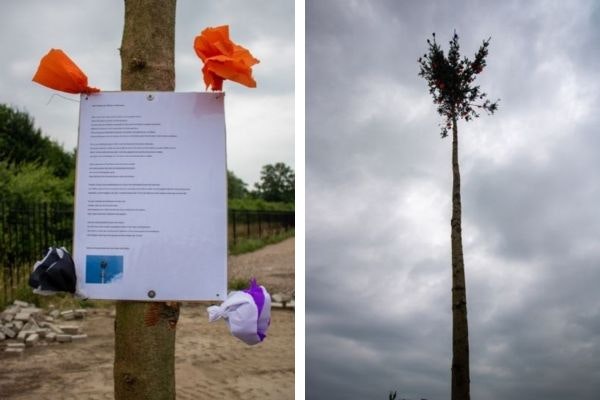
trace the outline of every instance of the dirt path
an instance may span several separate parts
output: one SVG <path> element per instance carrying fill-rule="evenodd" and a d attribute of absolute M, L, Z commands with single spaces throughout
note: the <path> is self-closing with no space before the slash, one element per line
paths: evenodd
<path fill-rule="evenodd" d="M 271 294 L 278 293 L 291 294 L 294 289 L 294 237 L 280 243 L 266 247 L 258 251 L 237 256 L 231 257 L 228 264 L 229 278 L 236 278 L 249 279 L 253 277 L 257 278 L 259 283 L 265 286 Z"/>
<path fill-rule="evenodd" d="M 248 346 L 230 335 L 225 323 L 221 321 L 208 324 L 204 304 L 184 304 L 178 325 L 176 347 L 176 378 L 177 396 L 178 400 L 236 398 L 269 400 L 294 398 L 294 312 L 287 310 L 273 310 L 271 326 L 266 341 L 256 346 Z M 113 398 L 113 384 L 112 371 L 114 342 L 112 310 L 108 309 L 91 310 L 90 314 L 82 323 L 82 329 L 89 337 L 75 343 L 41 345 L 27 349 L 22 356 L 11 356 L 0 350 L 0 399 L 23 400 L 59 398 L 69 400 L 96 400 Z M 253 253 L 230 258 L 230 275 L 244 277 L 254 276 L 272 292 L 292 293 L 294 282 L 294 241 L 291 239 Z"/>

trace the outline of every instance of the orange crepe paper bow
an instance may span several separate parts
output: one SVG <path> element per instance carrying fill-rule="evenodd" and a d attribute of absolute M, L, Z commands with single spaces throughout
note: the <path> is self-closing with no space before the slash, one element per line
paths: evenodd
<path fill-rule="evenodd" d="M 89 94 L 93 92 L 99 92 L 99 89 L 88 86 L 88 78 L 68 56 L 61 49 L 51 49 L 48 54 L 41 59 L 38 69 L 32 80 L 40 84 L 49 88 L 73 94 L 84 93 Z"/>
<path fill-rule="evenodd" d="M 256 82 L 252 76 L 252 66 L 260 62 L 259 60 L 253 57 L 249 50 L 231 41 L 229 37 L 229 29 L 228 25 L 212 28 L 207 28 L 202 31 L 200 35 L 195 38 L 194 47 L 196 53 L 204 63 L 203 72 L 203 76 L 207 90 L 210 86 L 214 91 L 222 91 L 223 80 L 228 79 L 252 88 L 256 87 Z"/>

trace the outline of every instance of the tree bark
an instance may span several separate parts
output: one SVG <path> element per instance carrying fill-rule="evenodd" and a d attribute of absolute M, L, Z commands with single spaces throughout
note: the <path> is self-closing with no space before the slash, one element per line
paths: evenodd
<path fill-rule="evenodd" d="M 174 53 L 175 37 L 175 18 L 176 0 L 125 0 L 125 22 L 121 50 L 122 69 L 121 74 L 121 90 L 156 91 L 173 91 L 175 87 Z"/>
<path fill-rule="evenodd" d="M 175 342 L 175 328 L 178 318 L 178 303 L 162 303 L 119 301 L 116 306 L 115 337 L 114 387 L 116 400 L 142 400 L 175 399 L 175 379 L 174 364 Z M 176 0 L 125 0 L 125 20 L 121 51 L 122 68 L 121 77 L 121 90 L 126 91 L 130 90 L 145 91 L 173 91 L 175 86 L 174 55 L 175 21 Z"/>
<path fill-rule="evenodd" d="M 452 268 L 452 305 L 453 327 L 452 336 L 453 344 L 451 400 L 470 400 L 470 381 L 469 358 L 468 330 L 465 275 L 462 242 L 461 213 L 460 176 L 458 158 L 458 146 L 457 119 L 453 118 L 452 166 L 453 176 L 452 201 L 451 236 Z"/>

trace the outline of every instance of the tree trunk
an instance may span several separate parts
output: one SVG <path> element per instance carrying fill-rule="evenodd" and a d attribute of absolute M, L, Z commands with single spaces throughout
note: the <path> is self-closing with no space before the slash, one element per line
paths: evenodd
<path fill-rule="evenodd" d="M 453 327 L 452 337 L 453 343 L 452 375 L 451 400 L 470 400 L 469 346 L 468 341 L 468 331 L 465 275 L 462 242 L 461 214 L 460 176 L 458 158 L 458 146 L 457 119 L 453 118 L 452 166 L 453 172 L 452 207 L 451 230 L 452 272 L 452 305 Z"/>
<path fill-rule="evenodd" d="M 134 400 L 175 399 L 175 379 L 174 364 L 175 342 L 175 327 L 178 317 L 178 303 L 159 303 L 120 301 L 116 305 L 114 382 L 115 400 Z M 175 17 L 176 0 L 125 0 L 125 22 L 121 50 L 122 69 L 121 76 L 121 89 L 143 91 L 173 91 L 175 84 L 174 59 Z"/>

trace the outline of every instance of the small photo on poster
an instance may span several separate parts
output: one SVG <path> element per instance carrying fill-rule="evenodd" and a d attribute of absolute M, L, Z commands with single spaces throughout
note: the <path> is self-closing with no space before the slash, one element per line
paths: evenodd
<path fill-rule="evenodd" d="M 109 255 L 86 255 L 86 275 L 85 282 L 91 284 L 107 284 L 115 282 L 122 279 L 123 275 L 123 256 Z"/>

